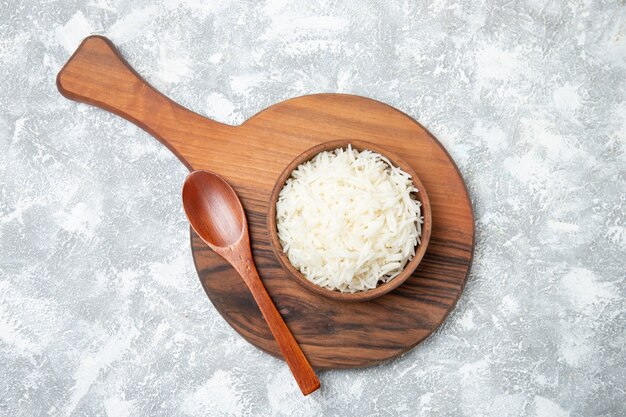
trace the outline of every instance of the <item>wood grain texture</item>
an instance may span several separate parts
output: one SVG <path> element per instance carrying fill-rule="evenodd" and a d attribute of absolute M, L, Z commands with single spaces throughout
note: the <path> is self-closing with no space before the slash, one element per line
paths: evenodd
<path fill-rule="evenodd" d="M 226 260 L 240 275 L 251 293 L 298 385 L 304 395 L 308 395 L 320 387 L 320 382 L 266 290 L 258 274 L 252 254 L 250 245 L 249 234 L 245 212 L 235 192 L 229 184 L 215 173 L 203 170 L 196 170 L 187 176 L 183 187 L 182 196 L 185 211 L 193 229 L 202 240 L 216 253 Z"/>
<path fill-rule="evenodd" d="M 460 297 L 470 268 L 474 247 L 474 220 L 468 193 L 459 171 L 441 144 L 424 128 L 410 117 L 394 108 L 374 100 L 351 95 L 319 94 L 290 99 L 263 110 L 239 126 L 229 126 L 206 119 L 174 103 L 145 83 L 123 60 L 109 41 L 101 37 L 91 37 L 86 39 L 61 71 L 57 79 L 58 88 L 66 97 L 98 106 L 115 113 L 135 123 L 153 135 L 171 149 L 188 168 L 212 170 L 226 179 L 239 195 L 247 214 L 253 255 L 265 286 L 311 364 L 317 368 L 342 368 L 374 365 L 407 351 L 423 340 L 441 324 Z M 351 303 L 331 300 L 303 289 L 279 264 L 270 246 L 267 222 L 268 203 L 272 189 L 283 169 L 296 157 L 307 149 L 324 142 L 343 139 L 356 139 L 375 143 L 402 157 L 416 172 L 428 192 L 432 210 L 432 231 L 428 250 L 414 274 L 402 285 L 392 292 L 370 301 Z M 216 308 L 232 327 L 251 343 L 278 357 L 280 352 L 253 299 L 236 271 L 223 259 L 211 250 L 195 233 L 190 233 L 195 264 L 203 287 Z"/>

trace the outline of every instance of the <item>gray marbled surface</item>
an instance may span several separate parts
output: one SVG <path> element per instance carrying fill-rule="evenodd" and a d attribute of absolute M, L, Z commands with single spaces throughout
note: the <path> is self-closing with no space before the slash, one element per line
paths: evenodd
<path fill-rule="evenodd" d="M 0 414 L 7 416 L 370 416 L 625 416 L 626 367 L 626 143 L 626 7 L 622 1 L 422 2 L 323 1 L 205 2 L 195 0 L 50 2 L 8 0 L 0 4 Z M 85 36 L 96 33 L 108 35 L 138 72 L 167 95 L 191 109 L 222 122 L 238 123 L 274 102 L 313 92 L 344 92 L 368 96 L 389 103 L 419 120 L 441 140 L 458 163 L 468 185 L 476 212 L 477 244 L 474 267 L 457 309 L 431 338 L 401 358 L 371 369 L 320 372 L 323 389 L 304 399 L 291 379 L 286 365 L 247 344 L 224 322 L 205 297 L 194 271 L 179 193 L 186 171 L 174 156 L 142 130 L 106 112 L 63 99 L 55 88 L 55 74 Z"/>

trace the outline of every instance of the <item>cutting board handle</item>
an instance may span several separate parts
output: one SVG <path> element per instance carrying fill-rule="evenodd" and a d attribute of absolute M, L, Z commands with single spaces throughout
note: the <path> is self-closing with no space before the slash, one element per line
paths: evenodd
<path fill-rule="evenodd" d="M 222 124 L 205 118 L 177 104 L 153 88 L 124 60 L 111 41 L 102 36 L 93 35 L 86 38 L 57 75 L 57 89 L 67 98 L 97 106 L 114 113 L 134 123 L 154 136 L 167 146 L 188 168 L 192 168 L 193 145 L 184 131 L 190 127 L 199 126 L 201 136 L 209 138 L 213 135 L 222 136 L 235 127 Z M 187 128 L 181 130 L 181 125 Z"/>

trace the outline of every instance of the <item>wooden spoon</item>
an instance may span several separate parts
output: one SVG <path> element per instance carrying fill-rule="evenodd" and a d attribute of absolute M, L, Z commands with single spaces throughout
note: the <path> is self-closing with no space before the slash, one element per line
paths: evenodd
<path fill-rule="evenodd" d="M 188 175 L 183 186 L 182 194 L 184 209 L 192 227 L 205 243 L 232 265 L 241 276 L 252 294 L 263 316 L 303 394 L 307 395 L 320 388 L 320 383 L 311 366 L 273 303 L 258 274 L 252 255 L 250 244 L 247 221 L 243 207 L 233 188 L 217 174 L 202 170 L 195 170 Z"/>

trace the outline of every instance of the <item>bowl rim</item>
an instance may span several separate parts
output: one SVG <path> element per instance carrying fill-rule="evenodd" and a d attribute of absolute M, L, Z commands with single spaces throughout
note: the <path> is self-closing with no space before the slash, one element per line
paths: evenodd
<path fill-rule="evenodd" d="M 412 167 L 396 154 L 370 142 L 354 139 L 342 139 L 323 142 L 308 149 L 297 156 L 284 168 L 273 187 L 268 206 L 267 223 L 270 239 L 270 244 L 280 263 L 300 285 L 317 294 L 334 300 L 352 302 L 370 300 L 383 295 L 395 289 L 405 282 L 413 273 L 423 258 L 430 240 L 432 225 L 431 205 L 424 186 Z M 276 223 L 276 205 L 279 194 L 287 180 L 298 166 L 312 159 L 319 153 L 340 148 L 347 148 L 348 144 L 360 151 L 367 149 L 382 155 L 391 161 L 393 165 L 398 167 L 410 175 L 414 186 L 418 189 L 417 200 L 422 203 L 421 212 L 423 219 L 421 241 L 417 246 L 415 255 L 405 266 L 401 273 L 390 281 L 380 284 L 374 289 L 352 293 L 344 293 L 322 287 L 311 282 L 291 264 L 280 243 Z"/>

